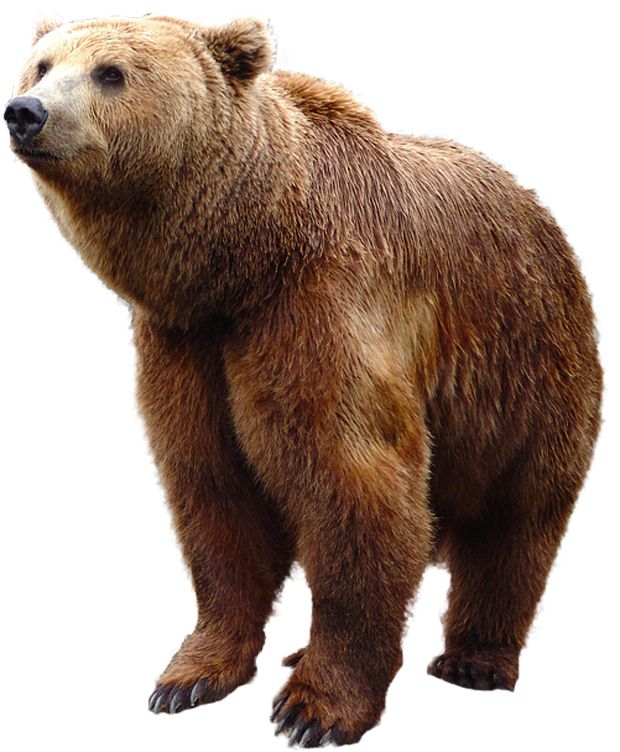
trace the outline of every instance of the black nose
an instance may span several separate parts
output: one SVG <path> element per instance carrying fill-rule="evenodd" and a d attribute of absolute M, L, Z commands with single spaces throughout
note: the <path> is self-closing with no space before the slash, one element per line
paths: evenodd
<path fill-rule="evenodd" d="M 4 114 L 4 118 L 11 134 L 21 145 L 27 144 L 33 137 L 41 131 L 48 117 L 48 112 L 44 107 L 41 101 L 37 98 L 25 96 L 20 96 L 9 101 Z"/>

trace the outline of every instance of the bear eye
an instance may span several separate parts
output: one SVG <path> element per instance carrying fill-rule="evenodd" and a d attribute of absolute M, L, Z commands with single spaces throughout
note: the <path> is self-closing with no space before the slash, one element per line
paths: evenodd
<path fill-rule="evenodd" d="M 104 85 L 117 86 L 122 85 L 124 78 L 122 71 L 115 66 L 107 66 L 101 68 L 96 71 L 96 77 L 100 83 Z"/>
<path fill-rule="evenodd" d="M 40 80 L 45 76 L 48 71 L 49 67 L 47 63 L 41 62 L 40 62 L 37 67 L 37 79 Z"/>

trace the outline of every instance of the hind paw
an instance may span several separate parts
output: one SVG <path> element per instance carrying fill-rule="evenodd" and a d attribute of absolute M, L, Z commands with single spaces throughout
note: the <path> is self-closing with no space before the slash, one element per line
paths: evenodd
<path fill-rule="evenodd" d="M 513 691 L 518 677 L 518 663 L 514 658 L 499 654 L 495 655 L 491 652 L 455 652 L 449 651 L 435 658 L 428 667 L 428 674 L 465 688 L 480 690 L 503 689 Z"/>

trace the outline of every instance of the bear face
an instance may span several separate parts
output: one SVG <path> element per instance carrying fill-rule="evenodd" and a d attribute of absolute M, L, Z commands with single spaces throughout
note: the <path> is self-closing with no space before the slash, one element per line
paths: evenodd
<path fill-rule="evenodd" d="M 163 17 L 148 17 L 141 19 L 111 19 L 104 23 L 81 22 L 54 26 L 46 21 L 38 26 L 32 51 L 20 79 L 17 95 L 39 101 L 46 120 L 39 132 L 22 140 L 18 131 L 11 144 L 16 154 L 41 175 L 73 186 L 95 180 L 113 190 L 144 188 L 164 171 L 181 169 L 187 149 L 197 139 L 207 146 L 221 129 L 218 124 L 230 120 L 230 97 L 225 94 L 231 83 L 240 89 L 270 64 L 271 54 L 265 28 L 257 22 L 237 22 L 218 31 Z"/>

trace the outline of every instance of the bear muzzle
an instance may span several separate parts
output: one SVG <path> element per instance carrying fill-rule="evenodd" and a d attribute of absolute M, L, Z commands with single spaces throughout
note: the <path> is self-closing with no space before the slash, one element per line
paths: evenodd
<path fill-rule="evenodd" d="M 41 132 L 48 118 L 48 112 L 38 98 L 27 96 L 19 96 L 9 101 L 4 113 L 4 118 L 10 133 L 15 142 L 18 151 L 23 148 L 29 146 L 34 137 Z"/>

